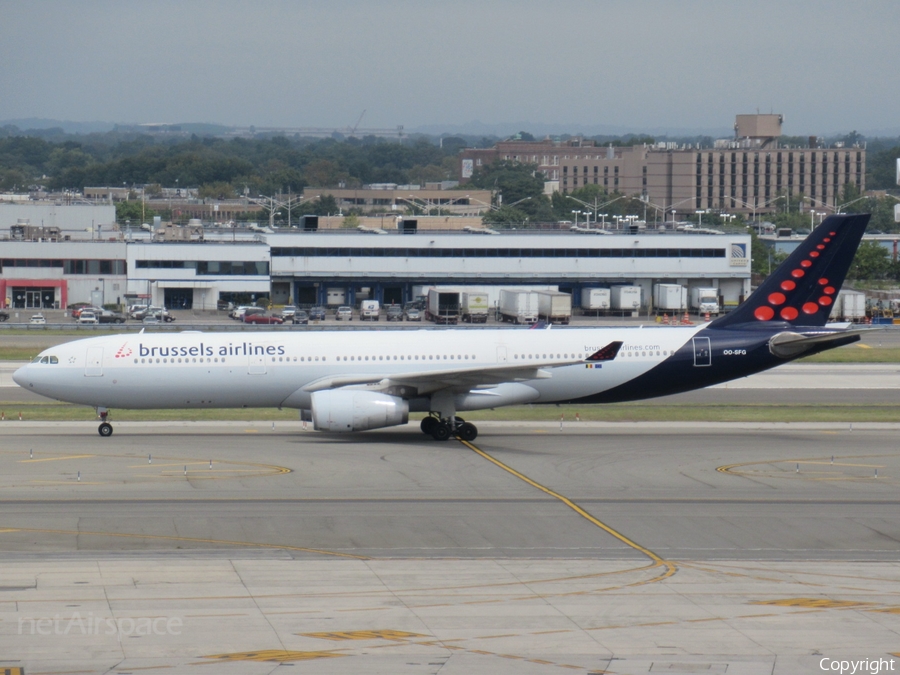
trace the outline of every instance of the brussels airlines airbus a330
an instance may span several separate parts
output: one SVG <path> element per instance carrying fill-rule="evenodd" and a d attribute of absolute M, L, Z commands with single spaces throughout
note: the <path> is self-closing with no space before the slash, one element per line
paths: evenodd
<path fill-rule="evenodd" d="M 405 424 L 410 411 L 427 411 L 421 430 L 440 441 L 455 435 L 464 440 L 475 440 L 477 428 L 456 415 L 460 412 L 526 403 L 607 403 L 649 398 L 689 391 L 756 373 L 797 358 L 857 341 L 861 330 L 825 326 L 830 312 L 869 219 L 869 215 L 837 215 L 827 218 L 741 306 L 710 323 L 685 327 L 570 328 L 554 330 L 480 330 L 284 332 L 144 334 L 112 335 L 79 340 L 45 350 L 29 364 L 15 371 L 14 380 L 21 386 L 46 397 L 95 407 L 101 420 L 99 435 L 110 437 L 109 406 L 138 409 L 288 407 L 310 412 L 316 429 L 333 432 L 353 432 Z"/>

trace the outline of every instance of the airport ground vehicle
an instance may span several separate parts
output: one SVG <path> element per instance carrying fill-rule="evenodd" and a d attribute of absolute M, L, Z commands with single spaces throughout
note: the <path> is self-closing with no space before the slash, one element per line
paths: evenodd
<path fill-rule="evenodd" d="M 699 314 L 704 314 L 708 313 L 714 316 L 720 313 L 718 289 L 714 288 L 692 287 L 690 295 L 690 305 L 692 310 Z"/>
<path fill-rule="evenodd" d="M 429 289 L 427 297 L 427 303 L 425 313 L 425 318 L 439 324 L 457 324 L 459 320 L 461 292 L 457 291 L 453 291 L 434 289 Z"/>
<path fill-rule="evenodd" d="M 571 294 L 553 291 L 536 291 L 538 303 L 538 318 L 549 323 L 567 325 L 570 321 L 572 313 L 572 303 Z"/>
<path fill-rule="evenodd" d="M 676 284 L 654 284 L 652 288 L 653 298 L 653 309 L 659 312 L 673 313 L 686 312 L 688 307 L 687 290 L 684 285 Z"/>
<path fill-rule="evenodd" d="M 376 300 L 363 300 L 360 304 L 359 316 L 361 321 L 368 320 L 379 321 L 380 317 L 380 303 Z"/>
<path fill-rule="evenodd" d="M 461 294 L 460 311 L 462 321 L 466 323 L 486 323 L 489 311 L 489 302 L 487 293 L 463 291 Z"/>
<path fill-rule="evenodd" d="M 537 320 L 537 297 L 535 292 L 501 289 L 498 308 L 500 320 L 517 324 L 534 324 Z"/>

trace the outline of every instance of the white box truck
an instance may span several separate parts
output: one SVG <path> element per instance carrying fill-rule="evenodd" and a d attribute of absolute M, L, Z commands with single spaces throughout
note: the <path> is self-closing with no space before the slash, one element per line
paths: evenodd
<path fill-rule="evenodd" d="M 538 306 L 538 318 L 549 323 L 566 325 L 570 322 L 572 311 L 572 303 L 570 294 L 556 291 L 536 291 Z"/>
<path fill-rule="evenodd" d="M 581 310 L 593 312 L 605 311 L 610 309 L 610 290 L 607 288 L 581 288 Z"/>
<path fill-rule="evenodd" d="M 656 310 L 667 312 L 681 312 L 687 310 L 687 291 L 684 286 L 677 284 L 655 284 L 653 287 L 653 303 Z"/>
<path fill-rule="evenodd" d="M 611 306 L 612 310 L 629 311 L 635 312 L 640 309 L 642 296 L 641 287 L 637 286 L 613 286 L 610 290 Z"/>
<path fill-rule="evenodd" d="M 691 309 L 698 314 L 702 314 L 719 315 L 720 309 L 718 298 L 718 289 L 706 287 L 693 287 L 690 294 L 691 302 Z"/>
<path fill-rule="evenodd" d="M 368 320 L 375 321 L 379 321 L 380 313 L 380 303 L 376 300 L 363 300 L 360 304 L 359 316 L 361 321 Z"/>
<path fill-rule="evenodd" d="M 830 318 L 834 320 L 853 321 L 860 321 L 864 319 L 866 315 L 866 298 L 865 293 L 851 290 L 841 290 L 836 298 L 831 311 Z"/>
<path fill-rule="evenodd" d="M 489 299 L 487 293 L 470 292 L 464 291 L 461 294 L 460 309 L 461 320 L 468 323 L 486 323 L 489 311 Z"/>
<path fill-rule="evenodd" d="M 426 320 L 433 321 L 439 324 L 450 324 L 455 325 L 459 322 L 460 304 L 460 297 L 461 293 L 457 291 L 441 290 L 433 288 L 428 291 L 425 315 Z"/>
<path fill-rule="evenodd" d="M 501 289 L 499 303 L 500 320 L 519 324 L 523 323 L 532 324 L 537 321 L 537 297 L 535 292 Z"/>

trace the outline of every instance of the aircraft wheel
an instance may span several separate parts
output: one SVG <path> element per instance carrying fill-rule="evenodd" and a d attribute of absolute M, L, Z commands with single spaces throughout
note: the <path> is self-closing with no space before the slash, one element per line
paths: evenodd
<path fill-rule="evenodd" d="M 439 422 L 434 428 L 431 434 L 435 440 L 440 441 L 445 441 L 449 439 L 451 435 L 451 428 L 447 423 L 443 422 Z"/>
<path fill-rule="evenodd" d="M 422 419 L 420 427 L 423 433 L 428 435 L 432 435 L 435 428 L 439 424 L 439 420 L 432 416 L 428 416 Z"/>
<path fill-rule="evenodd" d="M 469 442 L 474 441 L 478 435 L 478 431 L 476 426 L 470 423 L 464 423 L 457 428 L 456 434 L 461 440 Z"/>
<path fill-rule="evenodd" d="M 104 422 L 99 425 L 98 429 L 99 435 L 103 437 L 107 437 L 111 436 L 113 432 L 113 428 L 111 424 L 107 422 Z"/>

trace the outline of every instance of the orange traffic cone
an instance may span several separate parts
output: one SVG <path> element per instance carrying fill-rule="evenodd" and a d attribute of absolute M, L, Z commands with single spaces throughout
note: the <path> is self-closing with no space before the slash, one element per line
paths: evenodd
<path fill-rule="evenodd" d="M 704 320 L 707 322 L 711 321 L 710 320 L 710 313 L 708 312 L 706 312 L 704 316 Z"/>

